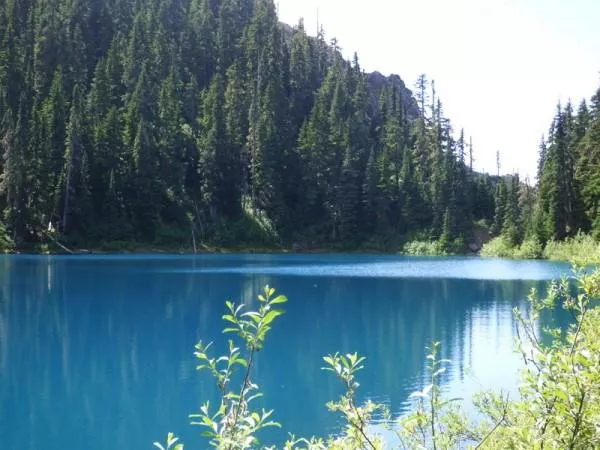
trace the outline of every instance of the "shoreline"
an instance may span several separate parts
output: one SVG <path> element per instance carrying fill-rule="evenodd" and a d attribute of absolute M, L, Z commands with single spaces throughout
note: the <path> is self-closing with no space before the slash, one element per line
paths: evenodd
<path fill-rule="evenodd" d="M 407 253 L 400 250 L 385 250 L 373 248 L 316 247 L 309 248 L 296 245 L 276 247 L 258 246 L 223 247 L 204 245 L 199 246 L 195 251 L 191 247 L 139 245 L 123 246 L 115 245 L 113 249 L 110 243 L 104 247 L 80 248 L 57 247 L 53 249 L 41 248 L 6 249 L 2 252 L 6 255 L 45 255 L 56 256 L 115 255 L 141 255 L 145 254 L 166 255 L 251 254 L 311 254 L 316 255 L 321 254 L 374 255 L 403 256 L 426 257 L 477 257 L 483 259 L 500 259 L 520 261 L 547 261 L 564 262 L 583 261 L 583 265 L 600 265 L 600 261 L 593 257 L 579 257 L 572 254 L 567 255 L 563 253 L 554 257 L 543 256 L 519 258 L 513 256 L 483 255 L 479 252 L 468 252 L 451 254 L 430 252 L 418 253 Z"/>
<path fill-rule="evenodd" d="M 315 255 L 324 254 L 371 255 L 417 257 L 477 257 L 483 259 L 504 259 L 508 260 L 569 262 L 565 260 L 542 258 L 536 258 L 520 259 L 507 257 L 483 256 L 477 253 L 443 254 L 409 254 L 398 251 L 366 250 L 343 250 L 331 248 L 296 249 L 290 247 L 284 248 L 274 248 L 252 247 L 245 248 L 205 247 L 196 251 L 189 249 L 142 247 L 117 250 L 95 249 L 73 249 L 69 252 L 62 250 L 38 250 L 28 249 L 4 251 L 4 255 L 57 256 L 91 256 L 96 255 L 100 256 L 139 255 L 205 255 L 230 254 L 267 254 L 280 255 L 293 254 L 299 255 L 304 254 Z"/>
<path fill-rule="evenodd" d="M 410 254 L 404 253 L 399 250 L 384 250 L 372 248 L 349 248 L 327 247 L 314 247 L 310 248 L 293 246 L 271 247 L 252 246 L 244 247 L 221 247 L 205 245 L 199 246 L 195 252 L 193 248 L 150 246 L 134 246 L 130 248 L 84 248 L 68 248 L 69 252 L 62 249 L 41 249 L 29 248 L 10 250 L 4 250 L 4 254 L 43 255 L 116 255 L 139 254 L 172 254 L 176 255 L 211 254 L 329 254 L 364 254 L 410 256 L 429 256 L 433 257 L 452 256 L 481 256 L 477 253 L 469 252 L 453 255 L 439 253 L 435 254 Z"/>

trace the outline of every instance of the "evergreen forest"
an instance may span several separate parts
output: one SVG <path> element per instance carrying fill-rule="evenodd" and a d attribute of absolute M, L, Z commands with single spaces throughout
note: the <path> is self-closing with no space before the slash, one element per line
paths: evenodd
<path fill-rule="evenodd" d="M 337 40 L 327 38 L 324 30 L 310 37 L 301 21 L 293 27 L 279 22 L 274 0 L 0 0 L 0 209 L 4 240 L 20 248 L 35 248 L 56 234 L 67 244 L 98 248 L 108 243 L 190 248 L 206 244 L 221 246 L 390 249 L 409 241 L 435 241 L 446 252 L 466 252 L 480 233 L 503 236 L 516 246 L 528 238 L 544 243 L 588 232 L 600 236 L 600 91 L 577 108 L 559 105 L 548 133 L 540 145 L 537 187 L 517 175 L 483 174 L 473 170 L 473 145 L 464 130 L 454 130 L 433 83 L 423 74 L 410 91 L 399 76 L 364 72 L 356 55 L 350 62 L 344 58 Z"/>

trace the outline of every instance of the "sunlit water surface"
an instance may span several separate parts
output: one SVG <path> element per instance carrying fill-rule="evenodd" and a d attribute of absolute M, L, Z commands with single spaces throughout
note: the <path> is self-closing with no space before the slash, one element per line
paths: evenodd
<path fill-rule="evenodd" d="M 425 347 L 432 339 L 443 342 L 442 356 L 452 361 L 443 377 L 444 388 L 450 395 L 468 398 L 473 392 L 490 388 L 515 392 L 520 359 L 513 353 L 515 334 L 513 307 L 527 308 L 526 297 L 532 287 L 542 291 L 547 282 L 569 271 L 565 264 L 469 258 L 420 258 L 354 255 L 213 255 L 191 256 L 138 255 L 134 256 L 0 256 L 0 441 L 1 448 L 47 450 L 78 448 L 90 450 L 119 449 L 148 449 L 171 430 L 178 434 L 190 449 L 208 447 L 198 428 L 189 425 L 188 415 L 197 411 L 205 400 L 215 399 L 213 382 L 207 373 L 197 373 L 193 352 L 197 340 L 214 341 L 222 352 L 226 346 L 221 318 L 226 298 L 255 307 L 257 292 L 267 283 L 289 297 L 285 315 L 279 318 L 256 362 L 254 381 L 263 388 L 265 405 L 275 410 L 274 417 L 284 428 L 263 435 L 265 443 L 279 443 L 291 432 L 301 436 L 334 433 L 339 419 L 327 411 L 325 403 L 342 393 L 338 382 L 323 369 L 322 355 L 335 352 L 359 352 L 367 357 L 366 367 L 360 375 L 360 397 L 385 402 L 396 416 L 407 411 L 409 394 L 424 386 Z"/>

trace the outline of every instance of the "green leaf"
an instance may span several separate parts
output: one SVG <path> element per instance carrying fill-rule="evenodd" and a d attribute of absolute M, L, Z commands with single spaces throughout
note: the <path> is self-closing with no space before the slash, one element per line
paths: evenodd
<path fill-rule="evenodd" d="M 332 366 L 336 365 L 334 360 L 333 357 L 329 356 L 324 356 L 323 359 L 326 363 Z"/>
<path fill-rule="evenodd" d="M 267 325 L 271 323 L 275 318 L 285 313 L 281 310 L 270 310 L 263 319 L 262 321 L 263 325 Z"/>
<path fill-rule="evenodd" d="M 340 361 L 345 368 L 348 369 L 350 368 L 350 365 L 347 357 L 341 356 L 340 359 Z"/>
<path fill-rule="evenodd" d="M 240 316 L 245 317 L 249 317 L 253 318 L 257 317 L 260 318 L 260 314 L 258 312 L 254 311 L 250 311 L 245 313 L 244 313 Z"/>
<path fill-rule="evenodd" d="M 238 323 L 238 319 L 231 315 L 223 315 L 222 318 L 224 320 L 230 322 L 234 324 L 236 324 Z"/>
<path fill-rule="evenodd" d="M 277 304 L 284 303 L 288 301 L 287 297 L 283 295 L 280 295 L 278 296 L 269 302 L 272 305 Z"/>

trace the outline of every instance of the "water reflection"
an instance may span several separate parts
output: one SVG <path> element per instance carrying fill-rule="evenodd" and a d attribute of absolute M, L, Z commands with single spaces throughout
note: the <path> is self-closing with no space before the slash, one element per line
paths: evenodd
<path fill-rule="evenodd" d="M 225 298 L 255 305 L 255 295 L 267 282 L 288 295 L 287 313 L 275 327 L 266 348 L 258 355 L 255 378 L 265 392 L 265 404 L 276 409 L 276 419 L 282 422 L 285 430 L 304 435 L 334 431 L 337 419 L 325 410 L 325 402 L 341 393 L 337 381 L 321 370 L 323 354 L 356 351 L 369 357 L 361 381 L 363 396 L 386 401 L 397 415 L 405 411 L 407 395 L 423 385 L 425 345 L 433 339 L 443 341 L 443 357 L 454 361 L 443 380 L 447 390 L 464 395 L 483 388 L 514 388 L 514 374 L 519 361 L 511 351 L 515 334 L 512 307 L 526 308 L 525 297 L 533 286 L 542 291 L 546 280 L 563 270 L 563 266 L 539 262 L 534 265 L 511 267 L 511 262 L 495 261 L 496 273 L 475 259 L 392 259 L 388 257 L 365 257 L 365 271 L 360 276 L 360 256 L 279 256 L 74 258 L 9 256 L 0 258 L 0 431 L 5 448 L 61 449 L 72 445 L 88 449 L 143 448 L 173 429 L 192 447 L 205 448 L 199 430 L 189 427 L 187 415 L 198 410 L 202 400 L 211 399 L 212 381 L 196 373 L 192 352 L 197 339 L 218 340 L 220 350 L 225 348 L 220 318 Z M 286 438 L 285 433 L 276 431 L 265 438 L 275 440 Z"/>

